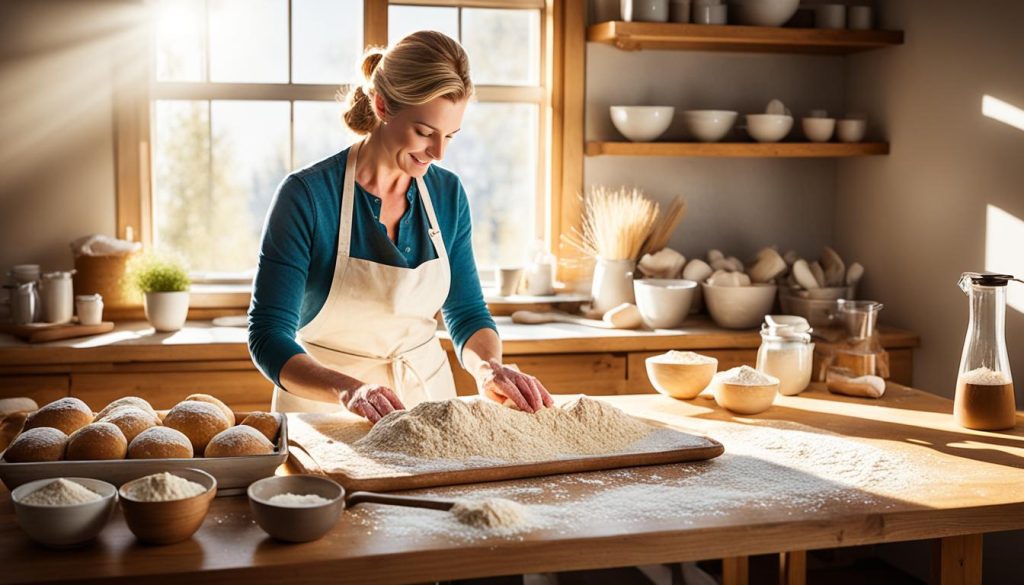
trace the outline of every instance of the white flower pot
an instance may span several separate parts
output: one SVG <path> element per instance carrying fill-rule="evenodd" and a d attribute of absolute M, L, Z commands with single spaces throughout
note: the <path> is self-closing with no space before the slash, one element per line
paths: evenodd
<path fill-rule="evenodd" d="M 150 292 L 144 294 L 144 309 L 147 320 L 158 331 L 176 331 L 181 329 L 186 321 L 189 303 L 189 291 L 179 292 Z"/>

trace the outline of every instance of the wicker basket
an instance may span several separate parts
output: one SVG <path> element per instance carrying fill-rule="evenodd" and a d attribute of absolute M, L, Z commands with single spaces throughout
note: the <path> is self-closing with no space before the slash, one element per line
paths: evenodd
<path fill-rule="evenodd" d="M 75 257 L 75 273 L 73 279 L 74 295 L 89 294 L 98 294 L 102 295 L 105 308 L 116 308 L 137 307 L 142 304 L 141 294 L 124 286 L 122 282 L 127 263 L 135 254 L 124 254 L 97 256 L 79 255 Z"/>

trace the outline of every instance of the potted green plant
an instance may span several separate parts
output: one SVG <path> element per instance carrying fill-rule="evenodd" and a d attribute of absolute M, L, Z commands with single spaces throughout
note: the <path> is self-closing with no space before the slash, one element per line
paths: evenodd
<path fill-rule="evenodd" d="M 176 258 L 168 255 L 149 252 L 140 255 L 130 261 L 127 271 L 128 284 L 143 294 L 143 305 L 147 321 L 158 331 L 176 331 L 182 328 L 187 318 L 190 280 L 184 264 Z"/>

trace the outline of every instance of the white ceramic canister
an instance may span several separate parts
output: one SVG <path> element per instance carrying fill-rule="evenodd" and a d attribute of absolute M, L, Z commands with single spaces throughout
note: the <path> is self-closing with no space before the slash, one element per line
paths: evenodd
<path fill-rule="evenodd" d="M 102 296 L 99 294 L 90 294 L 88 295 L 79 295 L 75 297 L 75 307 L 81 325 L 96 325 L 102 322 L 103 304 Z"/>
<path fill-rule="evenodd" d="M 594 311 L 604 313 L 624 303 L 634 303 L 633 275 L 635 267 L 635 260 L 609 260 L 598 258 L 595 266 L 591 292 L 593 299 L 592 307 Z"/>
<path fill-rule="evenodd" d="M 72 279 L 72 271 L 58 271 L 43 274 L 40 289 L 42 308 L 42 320 L 48 323 L 61 324 L 70 322 L 74 314 L 74 299 Z"/>
<path fill-rule="evenodd" d="M 777 323 L 768 315 L 761 331 L 762 342 L 758 350 L 756 361 L 756 369 L 761 372 L 778 378 L 780 382 L 779 390 L 781 394 L 790 396 L 799 394 L 807 388 L 811 379 L 814 345 L 810 340 L 810 328 L 805 319 L 797 317 L 788 317 L 788 323 Z"/>

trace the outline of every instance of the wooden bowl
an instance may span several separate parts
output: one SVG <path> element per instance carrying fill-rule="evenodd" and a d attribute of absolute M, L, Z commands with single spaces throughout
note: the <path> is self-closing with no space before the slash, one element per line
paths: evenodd
<path fill-rule="evenodd" d="M 780 386 L 779 382 L 776 378 L 774 383 L 763 385 L 749 385 L 726 383 L 719 381 L 714 381 L 714 398 L 719 405 L 737 414 L 750 415 L 761 413 L 769 408 L 773 403 Z"/>
<path fill-rule="evenodd" d="M 188 539 L 197 531 L 207 514 L 210 503 L 217 493 L 217 482 L 213 476 L 201 470 L 192 468 L 172 471 L 173 475 L 198 483 L 207 488 L 205 492 L 185 499 L 166 501 L 141 501 L 133 499 L 127 495 L 127 488 L 137 480 L 125 483 L 119 490 L 120 502 L 127 525 L 139 540 L 145 543 L 162 545 L 175 543 Z"/>
<path fill-rule="evenodd" d="M 704 390 L 712 380 L 717 370 L 717 359 L 710 363 L 695 364 L 677 363 L 662 360 L 660 356 L 653 356 L 645 359 L 646 369 L 650 382 L 658 392 L 674 398 L 688 400 L 694 398 Z"/>
<path fill-rule="evenodd" d="M 337 522 L 345 506 L 345 491 L 343 487 L 329 478 L 312 475 L 293 475 L 289 476 L 275 476 L 262 479 L 251 484 L 248 489 L 249 504 L 257 524 L 272 537 L 288 542 L 306 542 L 319 539 L 332 529 Z M 312 494 L 327 499 L 326 503 L 310 506 L 294 507 L 271 504 L 269 500 L 275 496 L 284 493 L 303 495 Z"/>

